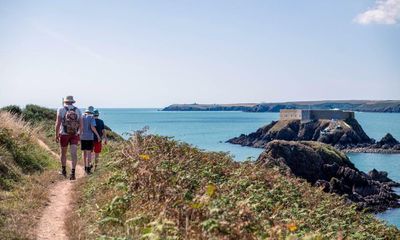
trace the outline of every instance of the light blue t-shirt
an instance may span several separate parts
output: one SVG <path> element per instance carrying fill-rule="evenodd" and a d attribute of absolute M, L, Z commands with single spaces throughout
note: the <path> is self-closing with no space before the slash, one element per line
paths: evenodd
<path fill-rule="evenodd" d="M 85 114 L 83 116 L 82 114 L 83 126 L 83 131 L 80 137 L 81 140 L 94 140 L 94 134 L 91 128 L 91 126 L 96 126 L 96 122 L 93 116 Z"/>

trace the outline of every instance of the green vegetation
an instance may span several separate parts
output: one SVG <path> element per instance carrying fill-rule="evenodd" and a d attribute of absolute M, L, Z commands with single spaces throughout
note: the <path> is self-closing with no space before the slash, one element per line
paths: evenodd
<path fill-rule="evenodd" d="M 11 105 L 1 108 L 0 111 L 4 111 L 9 112 L 20 117 L 34 126 L 40 128 L 40 130 L 43 134 L 41 140 L 45 142 L 53 151 L 58 151 L 58 145 L 54 142 L 55 134 L 54 128 L 56 116 L 56 109 L 51 109 L 32 104 L 28 104 L 22 110 L 19 106 Z M 108 127 L 106 125 L 106 129 L 108 130 L 108 139 L 111 141 L 123 141 L 124 139 L 118 134 L 114 132 Z"/>
<path fill-rule="evenodd" d="M 57 176 L 54 169 L 57 167 L 57 161 L 53 158 L 51 154 L 39 146 L 37 139 L 42 137 L 39 129 L 32 126 L 16 116 L 6 112 L 0 112 L 0 239 L 22 239 L 33 238 L 32 228 L 37 218 L 40 214 L 39 210 L 44 204 L 47 198 L 47 187 Z"/>
<path fill-rule="evenodd" d="M 322 158 L 329 159 L 339 160 L 342 162 L 336 162 L 340 165 L 345 164 L 349 165 L 353 165 L 348 158 L 344 153 L 336 149 L 332 146 L 327 144 L 321 144 L 320 142 L 310 141 L 301 141 L 300 143 L 310 147 L 324 157 Z"/>
<path fill-rule="evenodd" d="M 19 106 L 15 105 L 11 105 L 4 107 L 0 109 L 0 111 L 4 111 L 9 112 L 14 115 L 20 116 L 22 114 L 22 110 Z"/>
<path fill-rule="evenodd" d="M 347 110 L 366 112 L 400 112 L 400 101 L 396 100 L 380 100 L 376 101 L 372 100 L 327 100 L 325 101 L 308 101 L 286 102 L 264 103 L 248 103 L 226 104 L 173 104 L 163 109 L 163 111 L 234 111 L 257 112 L 278 112 L 282 109 L 335 109 L 335 108 Z"/>
<path fill-rule="evenodd" d="M 29 104 L 23 109 L 22 113 L 23 119 L 32 123 L 47 123 L 50 121 L 49 125 L 53 127 L 54 126 L 54 122 L 56 118 L 56 111 L 52 109 L 50 109 L 36 105 L 30 104 Z"/>
<path fill-rule="evenodd" d="M 178 142 L 168 138 L 137 133 L 130 140 L 119 145 L 111 145 L 106 148 L 106 152 L 99 170 L 91 177 L 82 181 L 78 187 L 76 211 L 70 216 L 67 224 L 72 239 L 300 239 L 400 239 L 400 232 L 397 228 L 388 226 L 378 220 L 372 215 L 356 211 L 355 206 L 347 204 L 343 198 L 325 193 L 320 189 L 312 187 L 305 181 L 282 175 L 278 169 L 266 168 L 250 162 L 236 163 L 226 153 L 204 152 L 187 144 Z"/>
<path fill-rule="evenodd" d="M 107 131 L 107 137 L 109 141 L 114 141 L 118 142 L 120 141 L 124 141 L 124 140 L 121 135 L 120 135 L 113 131 L 106 125 L 105 124 L 105 128 Z"/>
<path fill-rule="evenodd" d="M 0 111 L 5 112 L 9 112 L 13 115 L 21 116 L 24 120 L 29 122 L 32 123 L 36 123 L 36 124 L 45 122 L 49 121 L 53 121 L 52 125 L 54 125 L 54 121 L 56 117 L 56 111 L 52 109 L 47 108 L 32 104 L 27 104 L 24 109 L 22 109 L 18 106 L 16 105 L 12 105 L 6 106 L 0 109 Z"/>
<path fill-rule="evenodd" d="M 41 135 L 41 140 L 51 147 L 52 150 L 57 151 L 58 148 L 54 140 L 55 135 L 54 131 L 54 127 L 56 116 L 56 110 L 47 108 L 32 104 L 28 104 L 22 109 L 18 106 L 12 105 L 1 108 L 0 111 L 6 111 L 21 118 L 25 121 L 29 123 L 34 127 L 40 129 Z"/>
<path fill-rule="evenodd" d="M 66 225 L 72 239 L 300 239 L 400 239 L 400 231 L 379 221 L 372 215 L 356 211 L 355 206 L 347 204 L 343 198 L 325 193 L 321 190 L 313 187 L 303 180 L 282 175 L 279 169 L 265 168 L 251 162 L 239 163 L 235 162 L 226 153 L 204 152 L 187 144 L 178 142 L 165 137 L 135 133 L 129 141 L 113 142 L 105 146 L 99 169 L 91 177 L 79 180 L 79 184 L 75 189 L 77 198 L 75 210 L 70 216 Z M 13 106 L 2 109 L 13 113 L 0 112 L 0 239 L 30 239 L 34 237 L 33 229 L 47 198 L 47 186 L 58 178 L 55 172 L 59 162 L 37 144 L 37 139 L 53 143 L 55 111 L 29 104 L 23 109 Z M 336 153 L 329 147 L 318 149 L 328 156 Z M 122 139 L 117 134 L 115 139 Z"/>

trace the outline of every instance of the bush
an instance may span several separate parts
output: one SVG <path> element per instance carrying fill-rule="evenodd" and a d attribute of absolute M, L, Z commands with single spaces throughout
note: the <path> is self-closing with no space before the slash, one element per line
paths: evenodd
<path fill-rule="evenodd" d="M 54 122 L 56 118 L 56 110 L 43 107 L 37 105 L 29 104 L 28 104 L 22 112 L 23 119 L 32 123 L 36 123 L 53 121 Z"/>
<path fill-rule="evenodd" d="M 11 113 L 11 114 L 20 116 L 22 114 L 22 110 L 19 106 L 15 105 L 11 105 L 4 107 L 0 109 L 0 111 L 6 111 Z"/>

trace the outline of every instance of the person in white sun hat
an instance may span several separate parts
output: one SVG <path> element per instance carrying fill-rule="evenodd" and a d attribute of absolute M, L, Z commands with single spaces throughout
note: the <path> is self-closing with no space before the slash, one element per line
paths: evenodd
<path fill-rule="evenodd" d="M 66 166 L 68 145 L 70 146 L 71 159 L 72 163 L 71 170 L 70 180 L 75 180 L 75 170 L 77 162 L 77 146 L 79 142 L 79 132 L 82 127 L 81 122 L 81 113 L 79 109 L 73 105 L 75 102 L 73 96 L 66 96 L 63 100 L 63 107 L 59 108 L 57 112 L 56 122 L 55 127 L 56 139 L 55 137 L 56 142 L 60 144 L 61 151 L 60 160 L 62 168 L 60 173 L 65 177 L 67 176 Z"/>

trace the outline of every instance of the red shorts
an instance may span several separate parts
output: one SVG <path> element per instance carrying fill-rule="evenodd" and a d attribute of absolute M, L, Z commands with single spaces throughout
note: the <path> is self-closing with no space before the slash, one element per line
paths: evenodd
<path fill-rule="evenodd" d="M 61 147 L 68 147 L 69 143 L 71 145 L 76 145 L 78 144 L 80 139 L 78 135 L 60 135 L 60 143 Z"/>
<path fill-rule="evenodd" d="M 102 142 L 95 141 L 94 144 L 93 152 L 96 153 L 101 153 L 102 149 Z"/>

